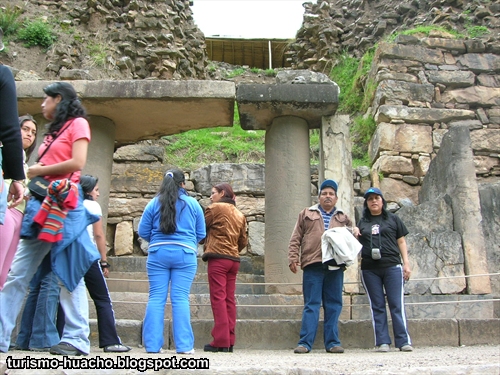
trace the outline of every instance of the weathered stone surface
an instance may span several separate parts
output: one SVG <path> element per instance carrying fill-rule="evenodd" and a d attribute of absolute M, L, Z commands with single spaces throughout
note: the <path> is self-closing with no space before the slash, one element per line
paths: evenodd
<path fill-rule="evenodd" d="M 431 157 L 429 156 L 423 155 L 419 155 L 416 170 L 416 175 L 419 176 L 424 176 L 426 175 L 431 161 Z"/>
<path fill-rule="evenodd" d="M 265 229 L 265 223 L 261 222 L 253 221 L 248 224 L 248 237 L 250 246 L 248 250 L 250 254 L 263 256 L 265 253 L 264 239 Z"/>
<path fill-rule="evenodd" d="M 443 138 L 439 152 L 432 162 L 420 190 L 419 197 L 421 203 L 432 201 L 436 196 L 446 193 L 451 197 L 454 221 L 454 228 L 462 237 L 462 243 L 464 248 L 465 266 L 466 274 L 483 274 L 488 273 L 484 237 L 481 226 L 482 218 L 480 210 L 480 205 L 471 145 L 470 132 L 466 126 L 456 126 L 451 128 Z M 467 291 L 471 294 L 483 294 L 492 292 L 489 277 L 475 277 L 467 280 Z"/>
<path fill-rule="evenodd" d="M 437 129 L 432 132 L 433 144 L 433 148 L 439 148 L 442 141 L 443 136 L 447 133 L 448 129 Z"/>
<path fill-rule="evenodd" d="M 480 74 L 477 76 L 478 84 L 481 86 L 489 87 L 493 87 L 497 88 L 500 87 L 500 75 Z"/>
<path fill-rule="evenodd" d="M 426 47 L 433 48 L 437 48 L 462 53 L 466 51 L 465 45 L 463 41 L 458 39 L 434 38 L 424 38 L 422 41 L 422 45 Z"/>
<path fill-rule="evenodd" d="M 457 63 L 470 70 L 475 73 L 496 73 L 500 72 L 500 56 L 492 54 L 485 54 L 469 53 L 457 57 Z"/>
<path fill-rule="evenodd" d="M 380 162 L 379 163 L 379 171 L 386 175 L 387 174 L 396 173 L 405 175 L 409 174 L 413 174 L 414 170 L 411 159 L 405 157 L 399 156 L 388 156 L 384 155 L 379 158 Z"/>
<path fill-rule="evenodd" d="M 444 103 L 453 103 L 468 104 L 474 106 L 500 106 L 500 88 L 495 88 L 479 86 L 472 86 L 462 89 L 448 90 L 441 95 L 441 101 Z"/>
<path fill-rule="evenodd" d="M 404 122 L 413 124 L 422 123 L 433 124 L 437 122 L 447 122 L 459 120 L 474 119 L 475 115 L 474 111 L 458 109 L 417 108 L 412 108 L 404 106 L 395 106 L 381 105 L 378 109 L 374 119 L 379 123 L 382 122 L 390 122 L 393 120 L 403 120 Z"/>
<path fill-rule="evenodd" d="M 444 64 L 444 59 L 443 54 L 440 50 L 425 48 L 421 46 L 415 45 L 410 46 L 399 44 L 390 44 L 383 42 L 379 46 L 378 55 L 379 53 L 380 58 L 395 58 L 400 59 L 415 60 L 421 62 L 435 64 Z"/>
<path fill-rule="evenodd" d="M 481 129 L 479 130 L 472 131 L 470 135 L 472 147 L 474 151 L 484 151 L 494 153 L 500 153 L 500 129 Z"/>
<path fill-rule="evenodd" d="M 239 196 L 236 200 L 236 206 L 245 216 L 249 216 L 264 215 L 265 213 L 265 197 L 255 197 Z"/>
<path fill-rule="evenodd" d="M 434 86 L 429 84 L 424 84 L 412 83 L 404 81 L 389 80 L 385 80 L 380 82 L 377 88 L 373 102 L 373 106 L 377 107 L 382 104 L 396 100 L 399 100 L 406 104 L 409 102 L 417 101 L 424 102 L 430 102 L 433 100 L 434 90 Z"/>
<path fill-rule="evenodd" d="M 378 125 L 373 137 L 369 145 L 369 155 L 371 160 L 374 161 L 381 151 L 393 150 L 399 152 L 418 152 L 431 153 L 433 149 L 431 127 L 427 126 L 407 124 L 397 125 L 383 122 Z"/>
<path fill-rule="evenodd" d="M 480 156 L 474 156 L 474 163 L 477 175 L 482 175 L 490 173 L 495 167 L 500 167 L 500 158 L 496 157 Z"/>
<path fill-rule="evenodd" d="M 131 255 L 133 252 L 133 233 L 132 222 L 128 221 L 124 221 L 117 224 L 116 228 L 114 244 L 114 251 L 116 256 Z"/>
<path fill-rule="evenodd" d="M 128 163 L 114 163 L 112 172 L 111 181 L 113 188 L 116 192 L 133 193 L 149 193 L 153 194 L 157 192 L 162 181 L 164 174 L 169 167 L 165 165 L 158 162 L 154 163 L 143 164 L 135 163 L 130 164 Z"/>
<path fill-rule="evenodd" d="M 160 145 L 150 145 L 142 143 L 137 144 L 124 146 L 117 149 L 113 156 L 114 161 L 125 162 L 152 162 L 156 161 L 163 162 L 165 150 L 164 146 Z"/>
<path fill-rule="evenodd" d="M 150 199 L 140 198 L 134 198 L 130 199 L 122 198 L 117 198 L 111 197 L 109 201 L 108 217 L 125 217 L 127 216 L 132 217 L 141 216 L 144 209 Z"/>
<path fill-rule="evenodd" d="M 435 84 L 439 83 L 444 85 L 449 88 L 453 88 L 466 87 L 474 85 L 476 76 L 475 74 L 469 71 L 426 71 L 426 75 L 430 83 Z"/>
<path fill-rule="evenodd" d="M 410 199 L 414 205 L 418 204 L 418 195 L 419 187 L 411 186 L 404 182 L 400 180 L 396 180 L 391 178 L 383 178 L 380 184 L 380 188 L 384 194 L 385 201 L 391 201 L 399 203 L 406 199 Z"/>
<path fill-rule="evenodd" d="M 403 81 L 413 83 L 418 83 L 418 79 L 415 75 L 407 73 L 404 73 L 394 72 L 384 68 L 384 69 L 379 70 L 376 76 L 376 82 L 380 82 L 386 80 L 390 80 Z"/>
<path fill-rule="evenodd" d="M 217 184 L 224 182 L 230 184 L 236 194 L 251 194 L 264 195 L 265 183 L 264 174 L 265 168 L 263 164 L 231 164 L 213 164 L 199 169 L 192 172 L 192 179 L 194 182 L 196 190 L 204 195 L 210 195 L 211 187 Z"/>
<path fill-rule="evenodd" d="M 479 189 L 481 212 L 483 218 L 482 225 L 486 247 L 489 272 L 494 273 L 498 272 L 498 266 L 500 263 L 500 181 L 493 184 L 480 184 Z M 498 276 L 491 278 L 492 292 L 495 296 L 500 294 L 500 284 Z"/>

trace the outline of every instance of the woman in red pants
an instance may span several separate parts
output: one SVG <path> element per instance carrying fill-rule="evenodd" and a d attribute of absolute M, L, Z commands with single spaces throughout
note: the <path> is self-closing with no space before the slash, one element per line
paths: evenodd
<path fill-rule="evenodd" d="M 232 352 L 235 341 L 236 309 L 235 293 L 236 285 L 236 277 L 240 262 L 239 252 L 247 245 L 247 228 L 245 216 L 236 208 L 235 197 L 232 187 L 226 183 L 222 183 L 213 187 L 210 198 L 212 203 L 205 211 L 205 217 L 207 232 L 202 259 L 208 262 L 208 277 L 211 303 L 214 319 L 214 326 L 212 330 L 213 341 L 203 347 L 205 352 Z"/>

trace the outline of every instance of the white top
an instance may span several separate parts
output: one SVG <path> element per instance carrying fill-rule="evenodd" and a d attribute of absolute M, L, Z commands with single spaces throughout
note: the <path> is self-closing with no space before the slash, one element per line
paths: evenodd
<path fill-rule="evenodd" d="M 86 209 L 92 214 L 97 216 L 102 217 L 102 211 L 101 207 L 98 202 L 92 200 L 86 199 L 84 199 L 83 204 Z M 91 224 L 87 226 L 87 230 L 91 239 L 93 243 L 97 246 L 94 238 L 93 229 L 93 224 Z"/>

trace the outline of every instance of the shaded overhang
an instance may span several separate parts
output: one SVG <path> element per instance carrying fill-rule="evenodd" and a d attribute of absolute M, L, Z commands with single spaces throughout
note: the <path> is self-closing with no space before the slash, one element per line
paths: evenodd
<path fill-rule="evenodd" d="M 292 65 L 287 60 L 285 52 L 288 46 L 295 39 L 265 39 L 261 38 L 257 39 L 235 38 L 210 36 L 205 38 L 207 54 L 209 60 L 242 66 L 249 66 L 250 68 L 271 69 L 289 67 Z"/>
<path fill-rule="evenodd" d="M 199 80 L 180 81 L 158 80 L 126 80 L 120 81 L 105 80 L 101 81 L 69 81 L 75 88 L 89 116 L 102 116 L 110 119 L 116 126 L 116 137 L 115 141 L 118 145 L 132 143 L 146 139 L 155 139 L 162 136 L 176 134 L 191 130 L 223 126 L 233 126 L 235 95 L 235 86 L 234 82 Z M 41 106 L 44 95 L 43 88 L 55 81 L 16 81 L 19 114 L 29 113 L 33 115 L 41 114 Z"/>

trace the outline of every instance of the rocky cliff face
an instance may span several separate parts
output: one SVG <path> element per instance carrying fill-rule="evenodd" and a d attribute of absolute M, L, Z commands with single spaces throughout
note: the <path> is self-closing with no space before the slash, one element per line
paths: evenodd
<path fill-rule="evenodd" d="M 335 63 L 336 57 L 344 51 L 360 58 L 366 51 L 395 32 L 405 31 L 420 26 L 437 26 L 458 32 L 469 38 L 479 36 L 484 42 L 486 52 L 499 53 L 500 9 L 500 1 L 426 0 L 419 1 L 365 0 L 319 0 L 315 2 L 304 2 L 305 11 L 303 24 L 297 33 L 295 42 L 291 44 L 286 54 L 293 68 L 328 72 Z M 488 31 L 482 36 L 480 31 Z"/>
<path fill-rule="evenodd" d="M 1 56 L 4 63 L 10 65 L 15 69 L 25 71 L 16 79 L 145 79 L 149 78 L 168 79 L 206 79 L 206 48 L 203 34 L 194 23 L 188 0 L 165 0 L 161 1 L 149 0 L 79 0 L 57 1 L 35 0 L 24 1 L 16 0 L 0 1 L 0 5 L 20 8 L 23 12 L 21 18 L 27 20 L 42 18 L 54 25 L 58 35 L 57 42 L 46 52 L 37 47 L 26 49 L 21 44 L 9 43 L 6 53 Z"/>

